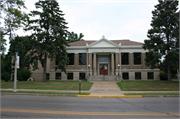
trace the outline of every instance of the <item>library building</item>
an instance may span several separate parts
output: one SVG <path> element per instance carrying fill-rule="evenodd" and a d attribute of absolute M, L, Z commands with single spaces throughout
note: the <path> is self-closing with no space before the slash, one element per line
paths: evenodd
<path fill-rule="evenodd" d="M 104 37 L 104 36 L 99 40 L 90 40 L 78 41 L 70 43 L 69 44 L 70 46 L 65 48 L 67 49 L 68 55 L 70 61 L 66 69 L 68 75 L 67 75 L 59 69 L 55 70 L 56 68 L 56 61 L 55 57 L 53 61 L 47 60 L 47 76 L 49 76 L 49 80 L 76 80 L 99 81 L 119 81 L 123 79 L 124 80 L 159 80 L 160 78 L 159 79 L 160 70 L 158 69 L 151 69 L 145 65 L 145 63 L 146 53 L 149 51 L 142 48 L 143 43 L 127 40 L 109 40 Z M 32 72 L 32 77 L 36 80 L 41 80 L 43 77 L 43 69 L 39 62 L 38 64 L 40 68 Z"/>

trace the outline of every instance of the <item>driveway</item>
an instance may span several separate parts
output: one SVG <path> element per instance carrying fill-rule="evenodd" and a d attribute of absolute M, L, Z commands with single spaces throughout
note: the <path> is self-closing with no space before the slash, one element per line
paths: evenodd
<path fill-rule="evenodd" d="M 90 90 L 90 95 L 124 95 L 121 91 L 117 84 L 117 81 L 91 81 L 94 83 Z"/>

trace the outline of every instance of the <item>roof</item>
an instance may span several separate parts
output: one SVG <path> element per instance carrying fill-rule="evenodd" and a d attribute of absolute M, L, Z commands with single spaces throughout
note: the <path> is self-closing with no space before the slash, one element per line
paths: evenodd
<path fill-rule="evenodd" d="M 141 46 L 144 44 L 142 43 L 128 40 L 109 40 L 112 42 L 116 43 L 118 46 L 121 42 L 121 46 Z M 86 43 L 89 45 L 97 41 L 93 40 L 90 41 L 91 40 L 89 40 L 87 41 L 78 41 L 69 43 L 70 46 L 75 46 L 73 47 L 80 46 L 86 46 Z"/>

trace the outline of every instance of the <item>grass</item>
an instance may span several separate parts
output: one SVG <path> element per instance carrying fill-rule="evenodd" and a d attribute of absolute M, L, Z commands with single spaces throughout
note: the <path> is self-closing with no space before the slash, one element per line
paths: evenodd
<path fill-rule="evenodd" d="M 15 92 L 11 91 L 1 91 L 1 93 L 22 93 L 35 94 L 54 94 L 67 95 L 89 95 L 89 93 L 77 93 L 63 92 L 48 92 L 34 91 L 19 91 Z"/>
<path fill-rule="evenodd" d="M 124 93 L 124 95 L 179 95 L 179 93 Z"/>
<path fill-rule="evenodd" d="M 173 81 L 170 83 L 169 83 L 166 81 L 156 80 L 152 80 L 154 81 L 122 81 L 117 83 L 121 90 L 124 91 L 179 91 L 179 81 Z"/>
<path fill-rule="evenodd" d="M 35 89 L 52 90 L 79 90 L 79 81 L 49 81 L 45 82 L 39 81 L 17 81 L 17 89 Z M 81 81 L 81 90 L 90 90 L 91 87 L 93 83 L 91 82 L 85 81 Z M 12 89 L 14 85 L 14 82 L 3 82 L 2 80 L 1 84 L 1 88 L 4 89 Z"/>

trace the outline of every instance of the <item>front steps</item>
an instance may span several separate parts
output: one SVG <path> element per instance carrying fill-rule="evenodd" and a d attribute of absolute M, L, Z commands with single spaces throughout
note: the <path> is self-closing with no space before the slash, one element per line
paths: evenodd
<path fill-rule="evenodd" d="M 91 76 L 91 81 L 117 81 L 117 77 L 115 76 L 102 75 L 100 76 Z"/>

